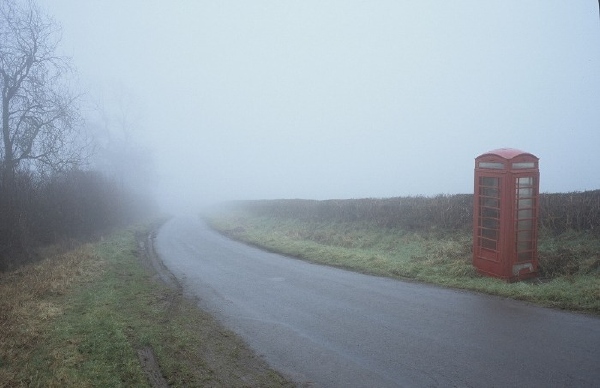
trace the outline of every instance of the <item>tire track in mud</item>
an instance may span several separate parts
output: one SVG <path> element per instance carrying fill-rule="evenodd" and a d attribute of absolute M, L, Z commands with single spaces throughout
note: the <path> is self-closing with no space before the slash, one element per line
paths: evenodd
<path fill-rule="evenodd" d="M 164 322 L 168 322 L 179 304 L 182 294 L 182 287 L 178 281 L 161 262 L 154 249 L 153 241 L 156 234 L 156 227 L 146 236 L 140 233 L 137 237 L 138 247 L 138 256 L 144 266 L 154 272 L 159 279 L 163 283 L 175 292 L 169 294 L 166 312 Z M 158 363 L 156 355 L 152 347 L 146 346 L 136 350 L 142 369 L 151 387 L 156 388 L 165 388 L 169 387 L 168 383 L 163 374 Z"/>

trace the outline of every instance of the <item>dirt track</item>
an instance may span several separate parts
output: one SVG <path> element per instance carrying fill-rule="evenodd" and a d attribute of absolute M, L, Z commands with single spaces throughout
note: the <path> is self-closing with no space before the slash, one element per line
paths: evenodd
<path fill-rule="evenodd" d="M 181 287 L 178 282 L 174 277 L 164 266 L 154 251 L 153 240 L 156 231 L 154 230 L 146 236 L 142 235 L 137 235 L 138 245 L 139 257 L 144 265 L 155 272 L 158 278 L 165 284 L 177 292 L 172 294 L 169 300 L 168 310 L 173 311 L 181 296 Z M 152 347 L 147 346 L 136 350 L 141 365 L 150 385 L 154 388 L 161 388 L 168 387 L 168 383 L 164 377 L 157 360 L 157 358 Z M 172 315 L 167 313 L 167 317 Z"/>

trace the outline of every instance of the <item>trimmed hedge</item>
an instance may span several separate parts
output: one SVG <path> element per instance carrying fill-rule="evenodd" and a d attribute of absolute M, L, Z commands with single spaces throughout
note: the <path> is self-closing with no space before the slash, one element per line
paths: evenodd
<path fill-rule="evenodd" d="M 457 194 L 455 195 L 439 195 L 432 197 L 419 196 L 409 197 L 351 199 L 341 200 L 306 200 L 296 199 L 237 201 L 232 204 L 256 215 L 283 218 L 292 218 L 309 221 L 354 222 L 358 221 L 372 223 L 381 227 L 397 227 L 409 230 L 468 230 L 472 229 L 473 209 L 473 194 Z M 554 233 L 561 233 L 568 230 L 587 231 L 600 235 L 600 190 L 593 191 L 547 194 L 540 194 L 540 212 L 539 217 L 540 227 Z"/>

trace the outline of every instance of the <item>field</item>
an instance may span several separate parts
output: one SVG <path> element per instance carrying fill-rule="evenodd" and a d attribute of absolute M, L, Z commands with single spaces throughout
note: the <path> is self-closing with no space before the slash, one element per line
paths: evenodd
<path fill-rule="evenodd" d="M 296 200 L 248 201 L 232 203 L 209 216 L 209 222 L 216 229 L 233 238 L 273 251 L 315 262 L 381 276 L 422 281 L 434 284 L 483 292 L 532 302 L 546 306 L 596 314 L 600 314 L 600 190 L 582 193 L 544 194 L 540 200 L 540 231 L 539 246 L 540 278 L 533 281 L 508 284 L 502 281 L 479 276 L 471 265 L 472 229 L 472 195 L 378 199 L 336 200 L 322 201 Z"/>
<path fill-rule="evenodd" d="M 183 297 L 180 289 L 169 287 L 160 282 L 148 262 L 147 253 L 139 244 L 148 233 L 150 226 L 119 231 L 100 243 L 83 245 L 72 249 L 49 249 L 41 253 L 48 259 L 0 275 L 0 387 L 36 386 L 43 387 L 132 387 L 200 386 L 223 387 L 273 387 L 292 386 L 247 348 L 237 336 L 222 327 L 208 314 L 196 308 L 194 302 Z"/>

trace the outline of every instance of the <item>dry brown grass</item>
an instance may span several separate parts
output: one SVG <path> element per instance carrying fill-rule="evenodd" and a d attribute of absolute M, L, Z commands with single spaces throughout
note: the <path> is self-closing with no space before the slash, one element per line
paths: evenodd
<path fill-rule="evenodd" d="M 43 341 L 53 318 L 62 315 L 65 303 L 60 303 L 60 298 L 67 294 L 74 285 L 94 279 L 103 272 L 106 263 L 98 257 L 92 254 L 89 246 L 85 245 L 71 251 L 53 256 L 35 264 L 25 266 L 13 271 L 0 274 L 0 386 L 11 386 L 22 385 L 27 378 L 22 375 L 38 346 Z"/>

